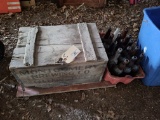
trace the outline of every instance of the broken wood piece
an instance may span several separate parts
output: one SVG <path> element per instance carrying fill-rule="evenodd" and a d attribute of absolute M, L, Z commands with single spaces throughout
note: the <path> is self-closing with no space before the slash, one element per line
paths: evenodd
<path fill-rule="evenodd" d="M 24 57 L 23 64 L 27 66 L 34 66 L 34 58 L 35 46 L 36 36 L 38 31 L 38 27 L 33 27 L 35 28 L 30 28 L 30 31 L 28 33 L 27 40 L 27 44 L 26 44 Z"/>

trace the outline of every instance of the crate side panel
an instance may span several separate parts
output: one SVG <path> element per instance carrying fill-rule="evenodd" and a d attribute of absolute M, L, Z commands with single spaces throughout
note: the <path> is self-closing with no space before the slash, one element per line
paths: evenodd
<path fill-rule="evenodd" d="M 96 82 L 100 81 L 103 74 L 104 70 L 106 66 L 106 62 L 96 62 L 98 63 L 93 62 L 91 63 L 78 64 L 73 65 L 49 66 L 36 68 L 24 69 L 15 69 L 15 72 L 17 76 L 21 79 L 25 86 L 33 86 L 44 85 L 44 87 L 51 84 L 53 86 L 57 86 L 74 84 L 83 83 L 89 83 Z"/>

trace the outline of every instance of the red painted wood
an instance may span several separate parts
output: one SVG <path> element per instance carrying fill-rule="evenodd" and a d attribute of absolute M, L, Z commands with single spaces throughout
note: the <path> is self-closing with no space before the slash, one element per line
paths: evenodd
<path fill-rule="evenodd" d="M 112 87 L 116 87 L 116 85 L 114 85 L 109 82 L 105 81 L 100 81 L 102 82 L 93 83 L 83 84 L 79 84 L 67 86 L 61 86 L 57 87 L 45 88 L 29 87 L 25 87 L 25 89 L 24 93 L 21 87 L 22 86 L 18 86 L 17 93 L 17 95 L 15 96 L 20 97 L 32 96 L 43 95 L 57 93 L 71 92 L 74 91 L 87 90 L 92 89 L 105 88 Z"/>
<path fill-rule="evenodd" d="M 21 8 L 20 1 L 18 0 L 1 0 L 0 3 L 0 13 L 8 13 L 21 12 Z"/>

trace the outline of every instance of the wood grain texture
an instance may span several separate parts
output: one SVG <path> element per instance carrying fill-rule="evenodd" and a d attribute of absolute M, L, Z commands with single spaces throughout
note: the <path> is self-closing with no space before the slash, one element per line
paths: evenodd
<path fill-rule="evenodd" d="M 102 43 L 95 23 L 88 23 L 84 25 L 87 32 L 83 33 L 90 37 L 89 40 L 90 45 L 92 46 L 94 51 L 89 50 L 89 54 L 91 52 L 95 54 L 90 60 L 86 62 L 86 61 L 82 45 L 81 38 L 77 24 L 68 25 L 48 26 L 38 26 L 38 32 L 36 38 L 35 47 L 34 66 L 26 66 L 23 64 L 23 60 L 25 53 L 26 46 L 27 42 L 28 35 L 30 31 L 31 27 L 22 27 L 19 29 L 18 40 L 16 48 L 14 49 L 12 59 L 10 63 L 9 69 L 15 71 L 14 73 L 21 79 L 25 86 L 49 87 L 56 86 L 86 83 L 99 82 L 103 75 L 108 59 L 104 47 Z M 73 44 L 82 51 L 76 58 L 74 61 L 69 64 L 63 64 L 56 63 L 63 53 L 71 47 Z M 87 43 L 88 39 L 83 38 L 84 42 Z M 85 46 L 88 47 L 88 45 Z"/>
<path fill-rule="evenodd" d="M 91 61 L 96 61 L 97 59 L 93 46 L 90 36 L 87 25 L 86 23 L 81 23 L 77 24 L 80 36 L 80 39 L 82 44 L 82 48 L 84 53 L 84 57 L 86 62 Z"/>
<path fill-rule="evenodd" d="M 81 50 L 82 50 L 82 47 L 80 37 L 78 30 L 77 24 L 71 24 L 73 25 L 68 25 L 48 26 L 40 26 L 38 31 L 35 46 L 36 51 L 35 52 L 35 60 L 34 65 L 37 66 L 43 66 L 53 64 L 55 64 L 55 62 L 61 54 L 67 50 L 71 45 L 75 45 L 77 47 Z M 27 41 L 27 35 L 30 30 L 30 27 L 21 27 L 19 30 L 19 35 L 17 45 L 13 53 L 12 62 L 11 60 L 10 68 L 17 68 L 22 67 L 20 68 L 26 67 L 23 63 L 22 57 L 24 53 L 24 49 L 26 45 Z M 108 58 L 105 51 L 98 32 L 97 28 L 95 23 L 87 23 L 87 25 L 90 36 L 97 59 L 97 61 L 104 60 L 104 61 L 108 61 Z M 73 64 L 78 63 L 85 62 L 85 60 L 83 56 L 84 54 L 83 50 L 77 57 L 74 62 L 70 63 Z M 38 53 L 40 52 L 45 52 L 42 54 Z M 38 60 L 36 59 L 40 58 L 40 60 Z M 49 57 L 47 58 L 44 57 Z M 59 38 L 60 36 L 60 40 Z M 21 62 L 22 60 L 22 64 Z"/>
<path fill-rule="evenodd" d="M 27 40 L 27 44 L 26 44 L 24 57 L 23 64 L 27 66 L 34 66 L 34 60 L 35 46 L 36 36 L 38 31 L 38 27 L 33 27 L 35 28 L 30 28 L 30 31 L 28 33 Z"/>
<path fill-rule="evenodd" d="M 69 64 L 61 65 L 53 65 L 41 67 L 31 68 L 20 69 L 16 69 L 14 70 L 16 75 L 22 80 L 25 86 L 30 86 L 45 87 L 70 85 L 70 84 L 89 83 L 101 81 L 101 79 L 103 75 L 104 70 L 106 66 L 107 62 L 101 61 L 103 62 L 93 62 L 70 65 Z"/>

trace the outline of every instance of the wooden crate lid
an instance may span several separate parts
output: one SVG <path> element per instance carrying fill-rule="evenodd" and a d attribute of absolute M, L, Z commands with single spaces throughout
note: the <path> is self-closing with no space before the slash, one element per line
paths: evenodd
<path fill-rule="evenodd" d="M 31 67 L 31 66 L 25 66 L 23 62 L 25 57 L 25 53 L 27 52 L 26 48 L 29 35 L 30 37 L 31 35 L 34 39 L 34 33 L 36 36 L 36 40 L 35 44 L 34 53 L 27 53 L 32 56 L 31 57 L 33 56 L 33 67 L 40 66 L 52 65 L 56 65 L 57 63 L 56 64 L 57 61 L 60 57 L 70 46 L 74 45 L 79 48 L 82 52 L 78 55 L 76 59 L 71 63 L 69 64 L 74 64 L 86 62 L 106 61 L 107 63 L 108 59 L 108 58 L 105 52 L 105 50 L 102 43 L 95 23 L 82 23 L 78 24 L 65 25 L 51 26 L 41 26 L 37 27 L 38 29 L 38 33 L 35 32 L 36 29 L 31 27 L 21 27 L 19 30 L 18 40 L 16 48 L 14 50 L 12 58 L 10 65 L 10 69 L 14 68 L 18 68 Z"/>

